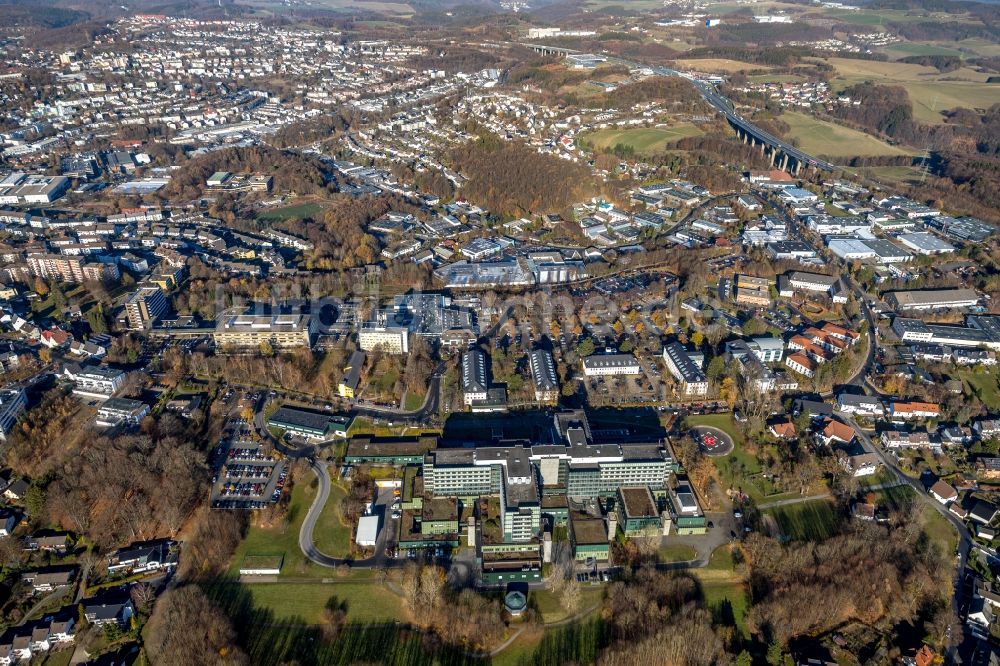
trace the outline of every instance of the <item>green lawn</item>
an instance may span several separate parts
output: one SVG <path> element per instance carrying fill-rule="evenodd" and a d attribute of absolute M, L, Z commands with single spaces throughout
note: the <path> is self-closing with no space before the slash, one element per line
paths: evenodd
<path fill-rule="evenodd" d="M 306 584 L 302 583 L 266 583 L 246 585 L 246 589 L 251 593 L 255 606 L 272 610 L 275 621 L 287 621 L 298 619 L 309 624 L 316 624 L 320 622 L 323 610 L 331 600 L 346 604 L 348 620 L 354 622 L 368 622 L 405 621 L 406 615 L 402 599 L 384 586 L 374 581 L 366 582 L 347 582 Z"/>
<path fill-rule="evenodd" d="M 251 527 L 236 553 L 231 564 L 231 574 L 237 577 L 242 560 L 249 555 L 283 556 L 283 564 L 280 577 L 318 576 L 323 577 L 331 576 L 333 572 L 328 568 L 316 565 L 306 560 L 298 545 L 298 536 L 301 523 L 316 493 L 315 478 L 309 471 L 294 483 L 286 522 L 272 527 Z"/>
<path fill-rule="evenodd" d="M 817 500 L 763 510 L 762 514 L 772 516 L 777 522 L 784 536 L 794 540 L 822 540 L 827 538 L 835 532 L 839 522 L 830 502 L 823 500 Z"/>
<path fill-rule="evenodd" d="M 537 610 L 541 616 L 542 622 L 548 624 L 564 620 L 568 615 L 561 605 L 559 598 L 546 589 L 540 589 L 530 591 L 531 598 L 530 602 Z M 594 606 L 600 602 L 603 596 L 604 587 L 600 585 L 585 585 L 581 589 L 581 598 L 577 612 L 581 612 Z"/>
<path fill-rule="evenodd" d="M 697 558 L 697 552 L 695 548 L 691 546 L 683 544 L 670 544 L 668 545 L 662 545 L 658 550 L 658 560 L 665 563 L 672 562 L 684 562 L 693 560 Z"/>
<path fill-rule="evenodd" d="M 905 149 L 893 146 L 865 133 L 821 120 L 805 114 L 796 112 L 786 112 L 780 115 L 780 120 L 786 122 L 791 127 L 788 137 L 797 142 L 798 147 L 809 153 L 829 156 L 833 158 L 842 157 L 894 155 L 907 155 L 913 153 Z"/>
<path fill-rule="evenodd" d="M 280 208 L 272 209 L 260 214 L 257 219 L 264 221 L 282 221 L 295 218 L 304 219 L 314 218 L 322 213 L 324 209 L 320 204 L 312 202 L 308 202 Z"/>
<path fill-rule="evenodd" d="M 765 501 L 765 494 L 755 482 L 752 477 L 761 473 L 761 467 L 758 459 L 743 448 L 744 441 L 742 433 L 737 429 L 729 413 L 723 414 L 698 415 L 688 416 L 685 423 L 690 426 L 709 426 L 717 428 L 730 435 L 734 442 L 734 450 L 728 455 L 710 458 L 726 485 L 731 488 L 741 488 L 756 504 Z"/>
<path fill-rule="evenodd" d="M 636 153 L 648 155 L 662 152 L 668 144 L 685 137 L 700 136 L 704 133 L 693 124 L 685 123 L 673 127 L 665 128 L 640 128 L 622 129 L 612 128 L 599 130 L 581 137 L 593 144 L 595 149 L 612 148 L 618 144 L 628 145 L 633 147 Z"/>
<path fill-rule="evenodd" d="M 725 545 L 718 548 L 712 555 L 707 567 L 692 570 L 700 581 L 706 605 L 713 613 L 719 623 L 735 626 L 745 638 L 749 638 L 749 632 L 746 626 L 745 618 L 748 607 L 747 589 L 745 583 L 736 572 L 730 546 Z"/>
<path fill-rule="evenodd" d="M 957 550 L 958 542 L 958 534 L 956 530 L 947 519 L 930 506 L 924 506 L 920 513 L 921 524 L 924 532 L 931 541 L 938 544 L 945 556 L 953 556 Z"/>
<path fill-rule="evenodd" d="M 337 483 L 333 483 L 328 501 L 320 515 L 314 535 L 316 545 L 320 552 L 336 557 L 343 557 L 350 554 L 351 535 L 352 527 L 343 520 L 341 509 L 341 503 L 347 495 L 347 491 Z"/>
<path fill-rule="evenodd" d="M 41 666 L 68 666 L 71 662 L 74 650 L 71 646 L 70 648 L 57 651 L 50 651 L 40 662 L 36 662 Z"/>
<path fill-rule="evenodd" d="M 418 409 L 422 406 L 426 396 L 417 393 L 407 392 L 404 399 L 404 409 L 408 411 L 414 411 Z"/>
<path fill-rule="evenodd" d="M 994 368 L 989 370 L 981 369 L 963 369 L 958 371 L 954 374 L 966 384 L 968 392 L 992 412 L 1000 410 L 1000 370 Z"/>

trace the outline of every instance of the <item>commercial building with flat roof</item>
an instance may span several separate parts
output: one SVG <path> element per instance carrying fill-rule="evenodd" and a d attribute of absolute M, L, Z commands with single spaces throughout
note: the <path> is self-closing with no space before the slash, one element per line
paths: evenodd
<path fill-rule="evenodd" d="M 169 306 L 160 288 L 156 286 L 145 286 L 139 288 L 129 296 L 125 303 L 123 314 L 128 326 L 132 330 L 147 330 L 169 311 Z"/>
<path fill-rule="evenodd" d="M 610 557 L 610 550 L 609 539 L 605 522 L 602 518 L 595 518 L 583 513 L 575 511 L 569 514 L 569 535 L 573 550 L 574 559 L 578 561 L 584 561 L 592 558 L 597 561 L 607 561 Z"/>
<path fill-rule="evenodd" d="M 334 415 L 293 407 L 282 406 L 268 420 L 268 426 L 278 428 L 305 437 L 315 439 L 329 439 L 331 435 L 345 437 L 353 419 L 346 415 Z"/>
<path fill-rule="evenodd" d="M 914 251 L 918 254 L 925 255 L 931 255 L 949 253 L 954 252 L 956 248 L 952 245 L 932 234 L 927 232 L 915 232 L 898 236 L 899 242 L 909 249 Z"/>
<path fill-rule="evenodd" d="M 626 536 L 640 536 L 658 534 L 662 527 L 662 520 L 655 501 L 648 487 L 644 486 L 623 486 L 618 489 L 616 509 L 618 525 Z"/>
<path fill-rule="evenodd" d="M 98 426 L 137 425 L 149 412 L 149 406 L 142 401 L 125 398 L 110 398 L 100 406 L 95 422 Z"/>
<path fill-rule="evenodd" d="M 995 316 L 971 315 L 966 317 L 966 326 L 927 323 L 919 319 L 895 317 L 892 324 L 893 331 L 905 342 L 914 342 L 944 345 L 952 347 L 984 347 L 992 349 L 1000 349 L 1000 323 Z"/>
<path fill-rule="evenodd" d="M 122 387 L 125 377 L 124 371 L 106 366 L 86 366 L 73 375 L 75 383 L 73 392 L 81 395 L 100 398 L 109 398 Z"/>
<path fill-rule="evenodd" d="M 766 278 L 737 274 L 734 278 L 735 300 L 737 304 L 745 304 L 766 307 L 771 304 L 771 299 L 769 289 L 770 281 Z"/>
<path fill-rule="evenodd" d="M 366 351 L 378 350 L 390 354 L 407 354 L 409 350 L 408 345 L 408 330 L 404 327 L 386 327 L 366 325 L 361 328 L 358 334 L 358 340 L 360 348 Z"/>
<path fill-rule="evenodd" d="M 973 289 L 962 288 L 958 289 L 935 289 L 890 291 L 882 296 L 889 306 L 896 310 L 926 310 L 957 309 L 971 307 L 977 305 L 980 300 L 980 295 Z"/>
<path fill-rule="evenodd" d="M 267 343 L 275 350 L 283 350 L 310 346 L 315 332 L 315 321 L 311 314 L 259 314 L 226 312 L 218 319 L 213 338 L 218 348 L 253 349 Z"/>

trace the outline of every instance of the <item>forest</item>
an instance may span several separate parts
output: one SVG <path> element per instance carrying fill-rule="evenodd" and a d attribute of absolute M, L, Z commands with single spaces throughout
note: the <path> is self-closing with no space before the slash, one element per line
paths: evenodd
<path fill-rule="evenodd" d="M 451 151 L 451 161 L 469 180 L 462 189 L 462 195 L 497 214 L 512 218 L 564 210 L 578 201 L 592 197 L 599 192 L 599 185 L 586 166 L 539 153 L 529 146 L 513 142 L 505 142 L 494 136 L 483 136 Z"/>
<path fill-rule="evenodd" d="M 324 192 L 327 181 L 324 168 L 316 158 L 297 153 L 287 153 L 266 145 L 260 145 L 247 148 L 232 148 L 211 152 L 189 161 L 175 174 L 163 192 L 164 196 L 188 199 L 195 199 L 201 196 L 207 179 L 216 171 L 227 171 L 237 173 L 261 173 L 273 176 L 273 190 L 286 193 L 313 194 Z"/>

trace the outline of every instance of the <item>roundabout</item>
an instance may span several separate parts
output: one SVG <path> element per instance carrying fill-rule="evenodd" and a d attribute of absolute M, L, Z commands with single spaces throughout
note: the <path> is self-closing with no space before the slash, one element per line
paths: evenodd
<path fill-rule="evenodd" d="M 700 449 L 705 455 L 713 457 L 719 457 L 727 455 L 733 451 L 734 447 L 733 439 L 726 433 L 720 429 L 709 426 L 696 426 L 690 431 L 693 438 L 698 444 Z"/>

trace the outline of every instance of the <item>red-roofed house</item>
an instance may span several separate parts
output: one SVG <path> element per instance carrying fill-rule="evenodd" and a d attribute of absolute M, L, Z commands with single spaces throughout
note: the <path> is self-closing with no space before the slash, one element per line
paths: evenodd
<path fill-rule="evenodd" d="M 853 439 L 855 434 L 853 428 L 838 421 L 831 419 L 825 419 L 823 429 L 818 436 L 824 444 L 829 445 L 833 442 L 837 442 L 845 444 L 850 443 Z"/>
<path fill-rule="evenodd" d="M 794 424 L 790 421 L 789 421 L 772 424 L 769 428 L 769 430 L 774 437 L 781 439 L 794 439 L 797 433 Z"/>
<path fill-rule="evenodd" d="M 41 333 L 40 342 L 47 347 L 52 348 L 58 348 L 69 344 L 73 339 L 72 335 L 58 328 L 52 328 Z"/>
<path fill-rule="evenodd" d="M 803 353 L 799 352 L 795 352 L 785 357 L 785 365 L 795 372 L 802 375 L 810 378 L 815 375 L 816 367 L 816 363 Z"/>

